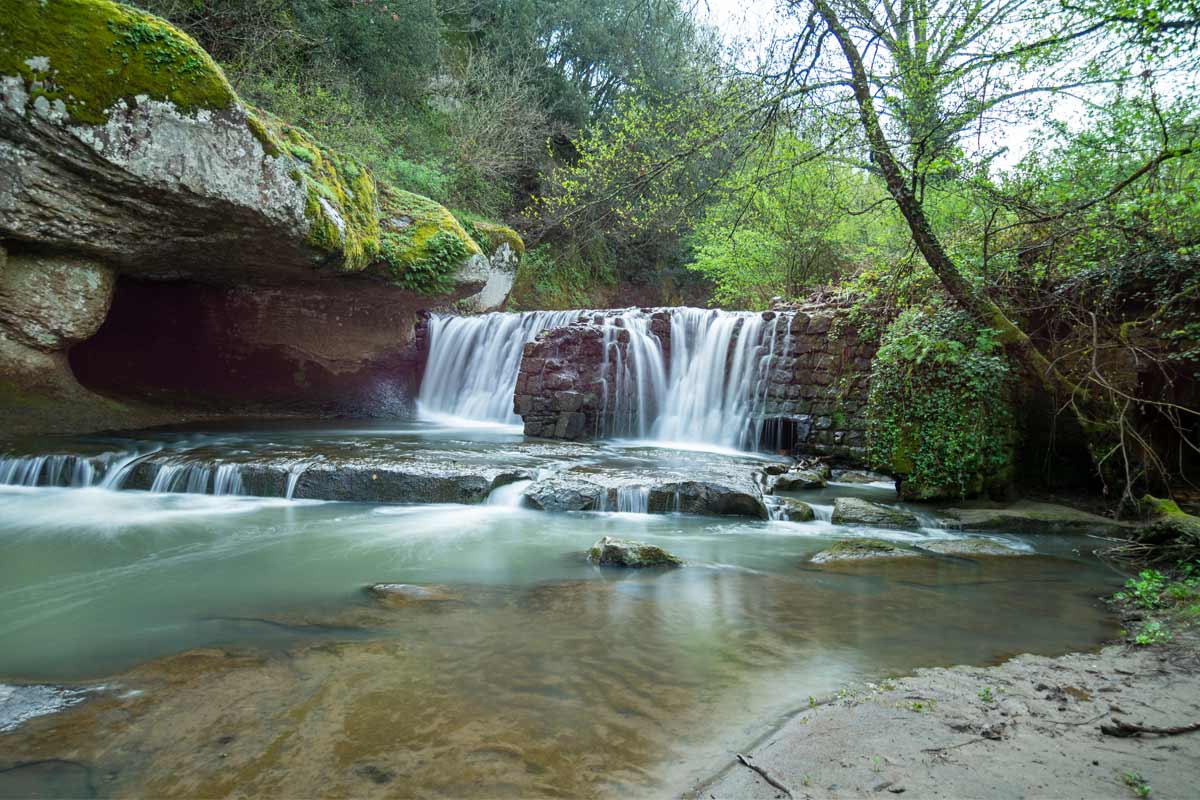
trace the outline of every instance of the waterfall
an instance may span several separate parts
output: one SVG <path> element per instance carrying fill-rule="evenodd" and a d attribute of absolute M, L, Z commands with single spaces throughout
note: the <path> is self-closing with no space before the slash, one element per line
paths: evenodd
<path fill-rule="evenodd" d="M 605 317 L 603 376 L 605 435 L 627 436 L 736 449 L 752 449 L 758 441 L 767 391 L 767 377 L 781 337 L 786 348 L 790 334 L 779 337 L 780 315 L 766 322 L 761 314 L 689 308 L 670 309 L 669 354 L 658 336 L 651 332 L 649 315 L 635 308 Z M 618 344 L 626 341 L 624 352 Z"/>
<path fill-rule="evenodd" d="M 570 311 L 484 314 L 473 316 L 433 315 L 428 322 L 429 356 L 417 403 L 422 416 L 519 425 L 511 404 L 524 347 L 542 331 L 584 321 L 602 329 L 601 406 L 596 434 L 603 437 L 627 437 L 746 450 L 755 448 L 759 441 L 772 361 L 790 347 L 790 317 L 694 308 L 652 310 L 632 309 L 596 312 Z"/>
<path fill-rule="evenodd" d="M 472 316 L 432 315 L 428 322 L 429 356 L 418 399 L 419 413 L 426 417 L 449 417 L 486 422 L 520 425 L 521 419 L 513 412 L 513 396 L 524 345 L 544 330 L 565 326 L 579 318 L 579 311 L 538 311 L 521 313 L 496 313 Z"/>

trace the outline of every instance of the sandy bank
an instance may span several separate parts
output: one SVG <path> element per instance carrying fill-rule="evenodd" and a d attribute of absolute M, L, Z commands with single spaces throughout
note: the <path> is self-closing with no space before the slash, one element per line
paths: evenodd
<path fill-rule="evenodd" d="M 1139 786 L 1150 786 L 1150 798 L 1194 798 L 1200 790 L 1200 732 L 1164 737 L 1118 738 L 1101 733 L 1099 726 L 1115 716 L 1129 722 L 1162 727 L 1200 723 L 1200 657 L 1194 643 L 1147 650 L 1113 645 L 1098 653 L 1049 658 L 1023 655 L 998 666 L 919 670 L 914 676 L 869 686 L 799 711 L 778 729 L 741 752 L 796 798 L 908 797 L 913 798 L 1064 798 L 1139 797 Z M 746 799 L 787 797 L 754 771 L 733 759 L 719 774 L 685 791 L 686 797 Z"/>

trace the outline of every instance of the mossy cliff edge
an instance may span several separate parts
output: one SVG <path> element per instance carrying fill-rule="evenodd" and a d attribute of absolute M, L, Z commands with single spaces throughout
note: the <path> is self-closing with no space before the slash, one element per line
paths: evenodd
<path fill-rule="evenodd" d="M 242 103 L 215 62 L 194 40 L 158 17 L 108 0 L 0 0 L 0 146 L 0 210 L 0 237 L 97 256 L 125 273 L 231 282 L 363 273 L 419 293 L 463 295 L 478 287 L 478 276 L 457 282 L 455 272 L 483 249 L 446 209 L 431 201 L 384 187 L 356 160 L 328 149 L 302 129 Z"/>

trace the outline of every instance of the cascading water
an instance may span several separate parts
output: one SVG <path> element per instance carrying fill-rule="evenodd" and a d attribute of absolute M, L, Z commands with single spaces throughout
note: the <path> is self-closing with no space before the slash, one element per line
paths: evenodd
<path fill-rule="evenodd" d="M 519 425 L 520 419 L 511 409 L 524 346 L 542 331 L 584 320 L 603 328 L 603 352 L 600 370 L 602 405 L 596 434 L 603 437 L 630 437 L 743 450 L 753 449 L 759 440 L 772 360 L 788 347 L 790 336 L 787 317 L 778 314 L 767 321 L 761 313 L 679 308 L 654 312 L 634 308 L 607 312 L 561 311 L 557 312 L 497 313 L 473 316 L 434 315 L 429 321 L 429 359 L 419 395 L 419 409 L 426 418 L 446 417 Z M 653 321 L 669 314 L 669 345 L 653 328 Z"/>
<path fill-rule="evenodd" d="M 418 399 L 419 412 L 426 417 L 453 417 L 469 420 L 520 425 L 520 418 L 513 412 L 513 396 L 524 345 L 545 330 L 568 325 L 579 317 L 579 311 L 537 311 L 521 313 L 496 313 L 473 316 L 432 315 L 428 322 L 429 356 Z"/>
<path fill-rule="evenodd" d="M 767 377 L 779 342 L 780 315 L 766 322 L 760 314 L 686 308 L 670 309 L 669 353 L 651 328 L 649 315 L 636 308 L 604 317 L 604 435 L 625 436 L 746 450 L 754 447 L 761 431 L 761 413 L 766 401 Z M 787 344 L 786 332 L 781 343 Z"/>

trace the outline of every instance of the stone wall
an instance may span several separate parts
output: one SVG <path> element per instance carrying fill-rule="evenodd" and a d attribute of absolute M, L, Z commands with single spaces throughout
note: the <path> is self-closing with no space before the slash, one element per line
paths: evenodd
<path fill-rule="evenodd" d="M 866 453 L 866 409 L 871 365 L 877 345 L 872 341 L 863 341 L 838 310 L 819 307 L 780 313 L 789 320 L 787 346 L 772 364 L 765 407 L 764 444 L 776 449 L 795 450 L 832 456 L 856 463 L 863 463 Z"/>
<path fill-rule="evenodd" d="M 514 411 L 523 418 L 525 435 L 572 440 L 582 440 L 594 437 L 600 429 L 603 406 L 603 389 L 602 376 L 604 331 L 599 325 L 581 323 L 549 331 L 525 346 L 514 396 Z"/>
<path fill-rule="evenodd" d="M 865 459 L 866 407 L 870 370 L 876 343 L 862 340 L 836 307 L 812 306 L 763 313 L 766 322 L 781 317 L 773 327 L 775 334 L 761 414 L 761 448 L 820 454 L 858 465 Z M 605 312 L 583 312 L 577 324 L 547 332 L 525 347 L 514 399 L 514 411 L 523 418 L 526 435 L 573 440 L 591 439 L 615 428 L 604 389 L 613 386 L 616 358 L 627 359 L 628 330 L 608 330 L 613 349 L 605 360 Z M 649 330 L 660 340 L 668 362 L 671 353 L 669 308 L 649 314 Z M 764 341 L 756 352 L 765 357 L 772 342 Z"/>

